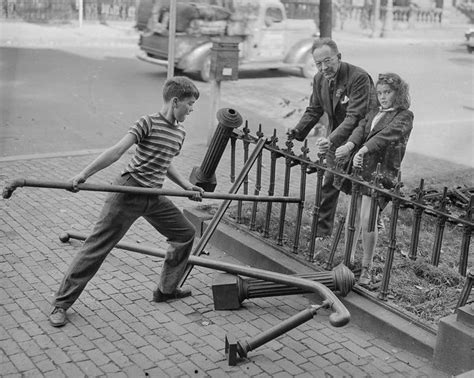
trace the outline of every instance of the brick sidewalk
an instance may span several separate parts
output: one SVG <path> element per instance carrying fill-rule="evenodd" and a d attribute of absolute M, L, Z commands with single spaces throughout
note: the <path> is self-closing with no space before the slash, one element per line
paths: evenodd
<path fill-rule="evenodd" d="M 229 368 L 224 353 L 224 336 L 230 332 L 240 340 L 246 340 L 259 334 L 312 304 L 306 295 L 250 300 L 238 311 L 214 311 L 211 288 L 214 271 L 196 266 L 186 283 L 192 287 L 194 295 L 183 300 L 161 304 L 151 303 L 151 292 L 155 287 L 161 263 L 159 259 L 117 250 L 110 255 L 83 294 L 69 312 L 70 323 L 59 329 L 50 326 L 47 319 L 51 298 L 80 243 L 76 241 L 63 245 L 57 238 L 63 230 L 74 229 L 87 235 L 100 210 L 105 194 L 94 192 L 71 193 L 53 189 L 19 188 L 9 200 L 2 200 L 0 206 L 0 269 L 2 273 L 0 289 L 0 371 L 2 376 L 120 376 L 141 377 L 186 376 L 333 377 L 392 376 L 415 377 L 443 377 L 448 376 L 430 367 L 429 361 L 399 349 L 361 330 L 353 322 L 342 328 L 331 327 L 324 311 L 308 322 L 249 353 L 249 358 Z M 0 184 L 3 188 L 8 180 L 18 177 L 48 180 L 65 180 L 93 159 L 93 155 L 84 155 L 8 161 L 0 161 Z M 151 244 L 162 249 L 166 248 L 166 241 L 144 221 L 140 220 L 129 231 L 124 240 Z M 200 165 L 205 148 L 201 145 L 186 145 L 176 163 L 185 177 L 193 167 Z M 91 183 L 110 182 L 130 156 L 125 156 L 120 162 L 93 177 Z M 228 157 L 226 153 L 218 169 L 218 191 L 228 191 Z M 225 252 L 207 248 L 212 259 L 230 261 Z M 192 207 L 196 204 L 183 198 L 176 198 L 175 202 L 182 207 Z"/>

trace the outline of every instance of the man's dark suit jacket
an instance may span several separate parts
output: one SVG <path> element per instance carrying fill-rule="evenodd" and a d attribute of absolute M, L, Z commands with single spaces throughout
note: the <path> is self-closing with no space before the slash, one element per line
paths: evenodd
<path fill-rule="evenodd" d="M 294 129 L 296 139 L 300 141 L 304 140 L 310 131 L 319 120 L 322 115 L 326 112 L 329 119 L 328 132 L 328 137 L 332 145 L 331 150 L 334 150 L 345 142 L 361 119 L 363 119 L 369 110 L 376 107 L 376 101 L 374 85 L 370 75 L 362 69 L 348 63 L 342 62 L 335 79 L 332 102 L 329 93 L 329 82 L 319 71 L 315 76 L 313 80 L 313 90 L 308 107 L 300 120 Z"/>

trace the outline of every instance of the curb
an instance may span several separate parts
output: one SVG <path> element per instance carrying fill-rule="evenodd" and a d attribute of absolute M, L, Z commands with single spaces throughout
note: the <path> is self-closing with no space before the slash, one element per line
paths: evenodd
<path fill-rule="evenodd" d="M 351 320 L 364 330 L 402 349 L 428 359 L 432 361 L 436 340 L 436 334 L 418 326 L 413 321 L 401 316 L 360 294 L 360 290 L 356 286 L 353 291 L 345 297 L 340 297 L 341 302 L 345 305 L 351 314 Z M 225 252 L 242 263 L 253 267 L 277 272 L 285 274 L 308 273 L 319 271 L 312 264 L 303 262 L 291 257 L 288 253 L 281 251 L 247 232 L 221 222 L 209 242 L 215 247 Z M 193 223 L 200 237 L 213 217 L 206 212 L 197 208 L 186 208 L 183 214 Z"/>

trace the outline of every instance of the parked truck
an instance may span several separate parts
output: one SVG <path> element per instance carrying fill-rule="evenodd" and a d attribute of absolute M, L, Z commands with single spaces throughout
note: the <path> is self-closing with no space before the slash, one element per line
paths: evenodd
<path fill-rule="evenodd" d="M 210 81 L 211 49 L 213 42 L 224 41 L 238 43 L 239 51 L 238 70 L 296 68 L 305 77 L 312 78 L 317 71 L 311 54 L 311 45 L 318 34 L 315 19 L 288 19 L 283 3 L 279 0 L 226 0 L 219 6 L 204 2 L 199 3 L 177 2 L 176 32 L 175 41 L 175 68 L 186 73 L 197 73 L 199 78 L 204 81 Z M 141 33 L 139 41 L 140 53 L 136 56 L 142 61 L 168 67 L 169 26 L 169 3 L 158 1 L 154 7 L 146 28 Z"/>

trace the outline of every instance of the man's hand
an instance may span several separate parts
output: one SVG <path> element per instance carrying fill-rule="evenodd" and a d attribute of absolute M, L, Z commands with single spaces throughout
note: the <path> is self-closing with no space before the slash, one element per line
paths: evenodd
<path fill-rule="evenodd" d="M 347 158 L 349 154 L 350 154 L 354 147 L 354 144 L 351 142 L 349 142 L 345 144 L 336 149 L 335 154 L 336 159 L 342 159 Z"/>
<path fill-rule="evenodd" d="M 295 139 L 296 135 L 296 131 L 292 128 L 286 128 L 286 133 L 289 139 Z"/>
<path fill-rule="evenodd" d="M 353 161 L 353 166 L 356 168 L 362 168 L 364 156 L 368 151 L 366 146 L 363 146 L 355 155 Z"/>
<path fill-rule="evenodd" d="M 327 153 L 331 144 L 330 140 L 327 138 L 319 138 L 316 143 L 316 146 L 318 151 L 318 155 L 322 155 Z"/>
<path fill-rule="evenodd" d="M 81 173 L 79 173 L 79 174 L 75 176 L 68 180 L 68 182 L 71 186 L 72 188 L 67 190 L 73 192 L 78 192 L 79 190 L 78 185 L 83 183 L 86 181 L 86 177 Z"/>
<path fill-rule="evenodd" d="M 190 196 L 189 197 L 190 200 L 201 202 L 202 200 L 202 194 L 204 193 L 204 189 L 195 185 L 190 184 L 189 187 L 186 188 L 186 190 L 191 191 L 195 191 L 196 193 Z"/>

